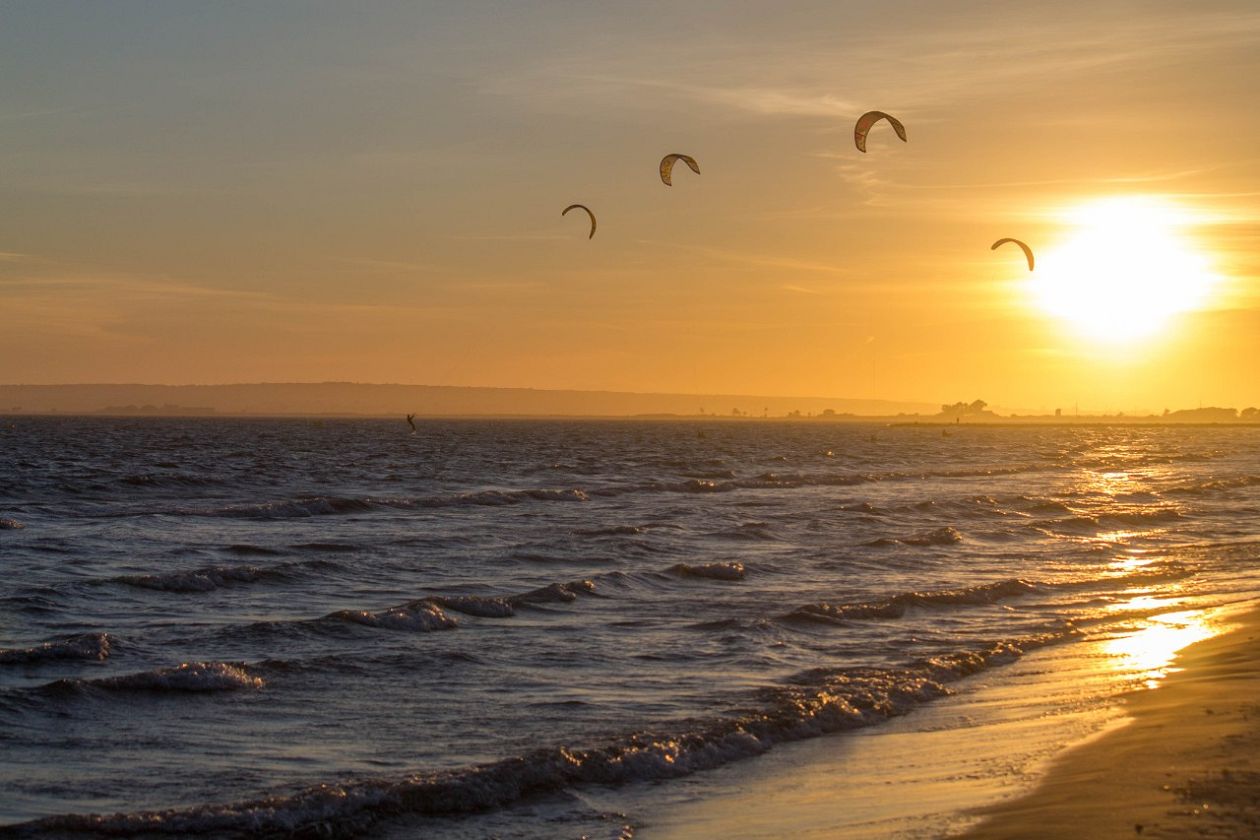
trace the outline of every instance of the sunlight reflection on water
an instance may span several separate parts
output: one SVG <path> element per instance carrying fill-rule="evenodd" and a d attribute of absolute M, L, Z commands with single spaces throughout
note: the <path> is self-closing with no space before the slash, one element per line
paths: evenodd
<path fill-rule="evenodd" d="M 1117 660 L 1114 664 L 1117 670 L 1133 673 L 1147 687 L 1153 687 L 1172 670 L 1169 666 L 1177 652 L 1190 645 L 1218 634 L 1225 628 L 1211 621 L 1211 610 L 1193 609 L 1164 613 L 1147 619 L 1143 628 L 1131 634 L 1109 640 L 1103 646 L 1104 652 Z M 1117 606 L 1126 609 L 1139 609 L 1145 606 L 1165 604 L 1168 599 L 1144 594 Z"/>

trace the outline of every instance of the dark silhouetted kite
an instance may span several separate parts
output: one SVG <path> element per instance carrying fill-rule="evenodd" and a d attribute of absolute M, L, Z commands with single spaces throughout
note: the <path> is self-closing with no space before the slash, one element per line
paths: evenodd
<path fill-rule="evenodd" d="M 1034 270 L 1034 255 L 1030 247 L 1025 243 L 1017 239 L 1011 238 L 1002 238 L 993 243 L 990 250 L 995 250 L 1004 244 L 1009 243 L 1013 243 L 1019 246 L 1023 251 L 1026 257 L 1029 271 Z"/>
<path fill-rule="evenodd" d="M 580 209 L 586 212 L 590 218 L 590 231 L 587 239 L 593 238 L 595 234 L 597 225 L 595 214 L 587 206 L 580 204 L 571 204 L 562 211 L 562 216 L 566 215 L 569 211 L 576 209 Z"/>
<path fill-rule="evenodd" d="M 867 136 L 875 123 L 882 119 L 888 121 L 895 131 L 897 135 L 903 142 L 908 141 L 904 125 L 896 118 L 882 111 L 869 111 L 861 116 L 855 124 L 854 135 L 855 144 L 859 151 L 865 153 Z"/>
<path fill-rule="evenodd" d="M 666 186 L 672 186 L 671 176 L 673 167 L 676 161 L 682 160 L 696 175 L 700 174 L 700 169 L 695 159 L 687 155 L 674 153 L 664 156 L 660 162 L 659 169 L 661 179 Z"/>

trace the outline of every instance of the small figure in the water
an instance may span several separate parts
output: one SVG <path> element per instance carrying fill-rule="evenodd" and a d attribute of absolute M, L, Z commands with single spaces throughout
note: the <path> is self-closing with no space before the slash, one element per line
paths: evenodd
<path fill-rule="evenodd" d="M 415 414 L 406 414 L 406 421 L 409 425 L 411 429 L 411 435 L 415 435 L 417 431 L 414 421 Z"/>

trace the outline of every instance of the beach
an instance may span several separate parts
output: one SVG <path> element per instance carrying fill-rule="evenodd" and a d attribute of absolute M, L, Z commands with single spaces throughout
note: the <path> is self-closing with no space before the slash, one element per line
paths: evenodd
<path fill-rule="evenodd" d="M 1256 837 L 1260 832 L 1260 613 L 1254 609 L 1240 618 L 1235 629 L 1184 649 L 1175 660 L 1175 668 L 1155 689 L 1136 692 L 1124 703 L 1127 723 L 1070 752 L 1054 765 L 1045 779 L 1031 794 L 986 810 L 984 822 L 961 836 L 970 840 L 1051 837 Z"/>
<path fill-rule="evenodd" d="M 956 839 L 1163 836 L 1254 837 L 1258 831 L 1260 779 L 1254 757 L 1260 744 L 1260 611 L 1232 607 L 1220 611 L 1176 616 L 1127 635 L 1030 654 L 998 677 L 960 685 L 955 694 L 871 731 L 788 746 L 754 762 L 726 768 L 679 791 L 639 834 L 647 840 L 680 840 L 687 837 L 761 838 L 779 836 L 826 840 L 848 838 L 950 837 Z M 1106 682 L 1118 680 L 1133 688 L 1101 703 L 1080 701 L 1104 695 Z M 1207 633 L 1208 639 L 1175 648 Z"/>

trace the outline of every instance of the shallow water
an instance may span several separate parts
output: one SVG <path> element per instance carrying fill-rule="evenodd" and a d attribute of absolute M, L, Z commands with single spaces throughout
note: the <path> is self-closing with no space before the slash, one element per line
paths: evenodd
<path fill-rule="evenodd" d="M 1260 589 L 1260 433 L 1254 428 L 963 428 L 750 422 L 428 422 L 412 437 L 403 421 L 16 419 L 0 441 L 0 681 L 0 824 L 41 820 L 22 829 L 252 833 L 320 824 L 346 832 L 532 837 L 625 835 L 644 822 L 651 796 L 630 796 L 631 812 L 604 806 L 601 791 L 718 768 L 821 733 L 868 730 L 985 676 L 997 680 L 1028 650 L 1100 644 L 1170 613 L 1238 601 Z M 1141 676 L 1136 660 L 1121 677 Z"/>

